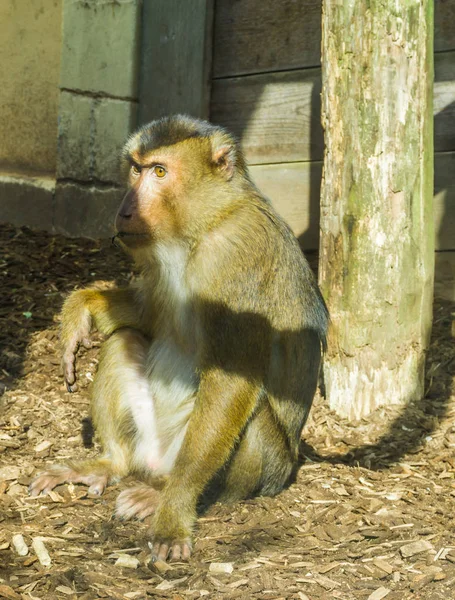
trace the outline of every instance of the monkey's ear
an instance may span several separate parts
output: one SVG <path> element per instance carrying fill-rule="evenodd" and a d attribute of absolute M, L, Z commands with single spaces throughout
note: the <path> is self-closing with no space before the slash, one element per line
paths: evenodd
<path fill-rule="evenodd" d="M 213 162 L 219 172 L 228 180 L 229 180 L 233 177 L 236 165 L 236 156 L 235 147 L 230 144 L 225 144 L 214 149 L 212 156 Z"/>

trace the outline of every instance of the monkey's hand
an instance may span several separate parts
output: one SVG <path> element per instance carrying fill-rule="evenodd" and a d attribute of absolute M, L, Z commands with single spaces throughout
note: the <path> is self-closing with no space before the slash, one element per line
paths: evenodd
<path fill-rule="evenodd" d="M 92 345 L 89 338 L 92 328 L 96 328 L 101 334 L 108 335 L 122 327 L 130 327 L 140 330 L 141 325 L 140 316 L 140 311 L 136 302 L 134 289 L 130 288 L 115 288 L 102 290 L 93 288 L 78 290 L 72 293 L 65 302 L 62 311 L 61 341 L 63 352 L 63 372 L 68 391 L 76 391 L 75 385 L 76 377 L 75 366 L 77 351 L 81 345 L 88 348 Z"/>
<path fill-rule="evenodd" d="M 91 348 L 91 342 L 89 338 L 92 327 L 92 316 L 85 300 L 85 290 L 81 290 L 73 293 L 65 303 L 62 313 L 61 340 L 62 348 L 62 368 L 67 390 L 71 392 L 77 391 L 76 380 L 76 356 L 80 346 L 82 345 L 86 348 Z"/>

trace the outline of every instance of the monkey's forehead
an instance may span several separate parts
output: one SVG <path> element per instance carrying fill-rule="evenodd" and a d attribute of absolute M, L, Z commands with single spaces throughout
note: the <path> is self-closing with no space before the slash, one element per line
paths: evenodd
<path fill-rule="evenodd" d="M 176 115 L 174 116 L 166 117 L 149 123 L 143 126 L 131 136 L 125 145 L 123 151 L 124 158 L 142 158 L 152 151 L 163 148 L 176 145 L 187 140 L 209 140 L 215 138 L 223 138 L 225 142 L 235 143 L 233 139 L 227 131 L 220 127 L 212 125 L 206 121 L 196 119 L 183 115 Z"/>

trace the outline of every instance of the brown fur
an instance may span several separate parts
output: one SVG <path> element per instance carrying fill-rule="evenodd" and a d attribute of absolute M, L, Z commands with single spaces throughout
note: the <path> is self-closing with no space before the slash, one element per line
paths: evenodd
<path fill-rule="evenodd" d="M 63 372 L 70 390 L 75 382 L 75 357 L 79 343 L 87 343 L 92 326 L 111 336 L 103 346 L 92 395 L 92 419 L 106 452 L 101 463 L 74 466 L 69 478 L 86 479 L 103 464 L 110 479 L 131 473 L 164 488 L 159 498 L 145 489 L 131 490 L 119 497 L 118 512 L 123 516 L 154 514 L 153 551 L 159 558 L 188 558 L 197 504 L 201 499 L 220 498 L 227 501 L 259 494 L 277 494 L 286 484 L 296 464 L 300 437 L 315 391 L 322 348 L 325 343 L 328 315 L 314 278 L 291 231 L 249 180 L 246 165 L 236 142 L 225 130 L 188 117 L 177 116 L 150 123 L 132 136 L 124 148 L 124 168 L 129 170 L 129 187 L 116 218 L 117 239 L 142 270 L 142 278 L 128 289 L 76 291 L 65 302 L 62 315 Z M 49 471 L 31 485 L 34 495 L 53 486 Z M 163 179 L 155 176 L 155 164 L 166 168 Z"/>

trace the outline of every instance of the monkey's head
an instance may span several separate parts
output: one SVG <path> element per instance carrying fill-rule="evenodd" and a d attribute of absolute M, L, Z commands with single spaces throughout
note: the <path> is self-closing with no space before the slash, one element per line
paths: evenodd
<path fill-rule="evenodd" d="M 248 180 L 245 162 L 235 139 L 224 129 L 203 121 L 180 115 L 155 120 L 144 126 L 131 136 L 124 147 L 122 156 L 124 169 L 127 173 L 128 188 L 117 214 L 115 223 L 116 237 L 131 253 L 160 241 L 174 238 L 191 240 L 199 238 L 203 232 L 209 230 L 227 210 L 231 210 L 235 190 L 241 193 L 241 188 Z"/>

